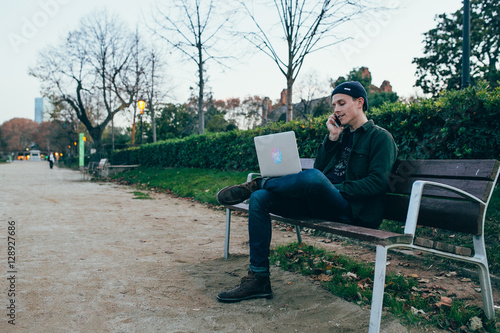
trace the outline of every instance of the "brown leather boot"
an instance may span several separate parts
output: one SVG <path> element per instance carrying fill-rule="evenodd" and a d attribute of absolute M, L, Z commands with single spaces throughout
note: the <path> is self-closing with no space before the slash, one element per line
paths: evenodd
<path fill-rule="evenodd" d="M 232 205 L 240 203 L 250 198 L 250 195 L 261 188 L 260 185 L 261 179 L 263 178 L 259 177 L 243 184 L 228 186 L 222 189 L 218 192 L 216 196 L 219 203 L 223 205 Z"/>
<path fill-rule="evenodd" d="M 242 277 L 240 285 L 230 290 L 222 292 L 216 297 L 218 301 L 227 303 L 234 302 L 238 302 L 244 300 L 257 298 L 261 298 L 272 299 L 273 295 L 271 288 L 270 280 L 269 276 L 260 276 L 256 275 L 251 271 L 249 271 L 248 276 Z"/>

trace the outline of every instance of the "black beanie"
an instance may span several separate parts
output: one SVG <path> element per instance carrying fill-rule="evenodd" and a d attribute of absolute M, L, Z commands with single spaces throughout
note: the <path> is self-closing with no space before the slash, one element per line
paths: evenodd
<path fill-rule="evenodd" d="M 368 108 L 368 103 L 366 90 L 364 88 L 359 82 L 355 81 L 349 81 L 341 84 L 335 87 L 331 95 L 331 97 L 336 94 L 340 93 L 348 95 L 354 98 L 358 98 L 360 97 L 364 98 L 363 111 L 366 111 Z"/>

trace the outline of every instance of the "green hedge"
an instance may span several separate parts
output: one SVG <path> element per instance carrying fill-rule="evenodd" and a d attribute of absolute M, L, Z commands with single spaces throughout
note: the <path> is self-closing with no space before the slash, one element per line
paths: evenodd
<path fill-rule="evenodd" d="M 500 88 L 493 90 L 482 85 L 463 90 L 446 92 L 434 99 L 424 99 L 409 103 L 398 102 L 385 104 L 368 112 L 368 117 L 392 133 L 399 148 L 399 157 L 405 159 L 411 158 L 422 159 L 490 158 L 499 159 L 500 153 Z M 300 157 L 314 157 L 317 149 L 327 132 L 325 125 L 327 115 L 306 121 L 294 121 L 287 123 L 274 123 L 266 127 L 245 131 L 237 131 L 190 136 L 186 138 L 169 140 L 118 151 L 113 154 L 112 160 L 113 164 L 140 164 L 148 166 L 173 167 L 190 167 L 214 169 L 257 170 L 258 166 L 253 141 L 254 136 L 293 130 L 296 134 Z"/>
<path fill-rule="evenodd" d="M 409 104 L 398 102 L 384 105 L 372 112 L 372 118 L 392 133 L 398 146 L 400 158 L 429 159 L 427 158 L 448 159 L 466 158 L 471 159 L 499 159 L 500 153 L 500 88 L 492 90 L 483 85 L 458 91 L 451 91 L 441 94 L 437 99 L 427 99 Z"/>

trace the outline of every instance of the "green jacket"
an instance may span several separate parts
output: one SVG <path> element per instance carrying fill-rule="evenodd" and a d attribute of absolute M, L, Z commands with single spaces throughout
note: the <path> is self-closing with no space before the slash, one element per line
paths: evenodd
<path fill-rule="evenodd" d="M 350 203 L 354 219 L 354 224 L 374 228 L 378 228 L 382 222 L 384 209 L 385 195 L 388 185 L 389 176 L 397 157 L 397 148 L 391 134 L 386 130 L 376 125 L 370 120 L 354 132 L 352 149 L 348 159 L 346 174 L 346 180 L 341 184 L 333 184 Z M 342 134 L 338 141 L 328 151 L 325 147 L 326 140 L 329 140 L 327 135 L 320 146 L 315 160 L 314 167 L 326 173 L 336 164 L 341 155 Z"/>

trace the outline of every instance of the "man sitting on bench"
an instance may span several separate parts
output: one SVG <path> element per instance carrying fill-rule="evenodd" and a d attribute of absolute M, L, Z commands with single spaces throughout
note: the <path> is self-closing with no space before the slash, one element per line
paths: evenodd
<path fill-rule="evenodd" d="M 217 198 L 218 202 L 224 205 L 234 205 L 250 198 L 248 223 L 249 233 L 250 260 L 249 273 L 237 287 L 220 293 L 216 298 L 222 302 L 236 302 L 248 299 L 273 297 L 270 281 L 269 260 L 272 227 L 269 212 L 287 217 L 304 216 L 374 228 L 378 228 L 382 220 L 385 194 L 388 184 L 388 178 L 397 156 L 397 149 L 391 134 L 367 119 L 365 112 L 368 107 L 367 93 L 359 82 L 350 81 L 338 85 L 333 91 L 331 96 L 334 112 L 325 123 L 329 133 L 319 148 L 313 169 L 306 170 L 296 174 L 273 178 L 256 178 L 244 184 L 229 186 L 219 191 Z"/>

